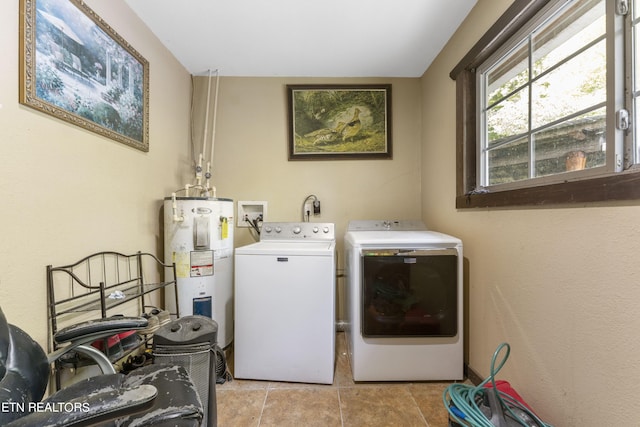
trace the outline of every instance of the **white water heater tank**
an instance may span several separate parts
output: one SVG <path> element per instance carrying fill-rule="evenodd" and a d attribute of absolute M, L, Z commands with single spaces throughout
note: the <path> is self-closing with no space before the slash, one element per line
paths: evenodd
<path fill-rule="evenodd" d="M 164 201 L 164 231 L 165 263 L 175 263 L 176 267 L 179 317 L 196 314 L 212 318 L 218 323 L 218 344 L 224 348 L 231 343 L 233 336 L 233 243 L 234 211 L 233 200 L 219 198 L 197 197 L 166 197 Z M 176 312 L 173 287 L 166 287 L 166 299 L 168 308 L 172 313 Z"/>

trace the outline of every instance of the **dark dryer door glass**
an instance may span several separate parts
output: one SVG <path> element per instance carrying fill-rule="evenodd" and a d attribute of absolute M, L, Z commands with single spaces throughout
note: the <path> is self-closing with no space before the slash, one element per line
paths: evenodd
<path fill-rule="evenodd" d="M 393 337 L 404 336 L 427 337 L 451 337 L 457 335 L 458 262 L 456 249 L 420 250 L 386 250 L 363 250 L 362 323 L 362 335 L 366 337 Z"/>

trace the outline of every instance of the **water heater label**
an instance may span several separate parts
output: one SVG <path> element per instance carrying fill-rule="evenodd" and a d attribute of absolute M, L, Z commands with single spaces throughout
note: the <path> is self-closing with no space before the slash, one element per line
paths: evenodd
<path fill-rule="evenodd" d="M 188 278 L 190 275 L 190 267 L 189 252 L 173 252 L 173 261 L 176 265 L 176 274 L 177 278 Z"/>
<path fill-rule="evenodd" d="M 207 250 L 205 251 L 192 251 L 190 259 L 190 277 L 212 276 L 214 273 L 214 254 L 212 250 Z"/>

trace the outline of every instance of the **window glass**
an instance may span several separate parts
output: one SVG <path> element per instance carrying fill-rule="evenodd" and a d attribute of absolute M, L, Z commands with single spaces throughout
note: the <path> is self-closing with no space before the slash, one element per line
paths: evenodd
<path fill-rule="evenodd" d="M 555 174 L 559 171 L 571 172 L 605 165 L 606 160 L 605 127 L 605 107 L 598 110 L 562 122 L 554 126 L 533 134 L 535 150 L 535 176 L 546 176 Z"/>
<path fill-rule="evenodd" d="M 532 111 L 532 125 L 534 129 L 584 110 L 592 110 L 596 106 L 604 104 L 606 100 L 606 50 L 605 41 L 603 40 L 570 60 L 558 66 L 535 81 L 532 85 L 533 102 Z"/>
<path fill-rule="evenodd" d="M 480 154 L 480 182 L 485 186 L 527 181 L 532 178 L 545 177 L 606 165 L 605 120 L 607 93 L 607 64 L 605 0 L 590 0 L 569 2 L 535 21 L 520 38 L 510 41 L 513 47 L 501 56 L 495 55 L 480 67 L 479 80 L 481 94 L 479 98 L 481 147 Z"/>
<path fill-rule="evenodd" d="M 534 76 L 546 71 L 551 67 L 563 61 L 571 54 L 596 41 L 606 32 L 605 5 L 603 1 L 597 0 L 592 0 L 581 2 L 577 2 L 555 18 L 550 20 L 538 30 L 533 33 L 532 38 L 534 70 Z"/>
<path fill-rule="evenodd" d="M 500 102 L 487 109 L 486 116 L 487 128 L 488 132 L 487 137 L 487 144 L 490 148 L 498 143 L 506 142 L 504 140 L 510 136 L 526 133 L 529 127 L 529 90 L 525 88 L 514 93 Z"/>
<path fill-rule="evenodd" d="M 500 61 L 492 66 L 490 70 L 486 72 L 486 78 L 488 90 L 488 99 L 496 101 L 501 99 L 527 82 L 529 77 L 528 59 L 529 55 L 529 45 L 525 39 Z"/>
<path fill-rule="evenodd" d="M 486 157 L 489 164 L 485 166 L 492 172 L 489 175 L 489 185 L 507 184 L 527 179 L 529 176 L 529 148 L 528 137 L 524 138 L 519 138 L 513 141 L 498 146 L 488 151 Z"/>

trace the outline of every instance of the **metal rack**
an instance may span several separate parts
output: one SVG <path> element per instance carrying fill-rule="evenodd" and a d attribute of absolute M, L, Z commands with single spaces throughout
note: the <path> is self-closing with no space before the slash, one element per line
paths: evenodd
<path fill-rule="evenodd" d="M 47 265 L 47 281 L 49 320 L 48 352 L 56 351 L 60 347 L 54 340 L 55 334 L 61 329 L 81 322 L 120 314 L 132 316 L 140 316 L 149 308 L 157 308 L 151 302 L 151 293 L 176 284 L 176 280 L 164 281 L 155 281 L 156 277 L 176 277 L 175 264 L 165 264 L 153 254 L 140 252 L 128 255 L 112 251 L 105 251 L 92 254 L 72 264 L 60 266 Z M 56 376 L 59 382 L 60 362 L 56 366 Z M 175 307 L 178 307 L 178 292 L 174 292 L 175 298 Z M 155 278 L 148 282 L 147 275 Z M 179 313 L 170 313 L 177 317 Z"/>

